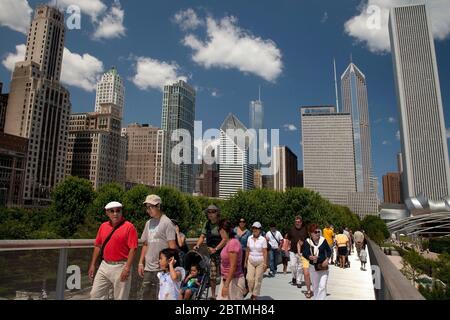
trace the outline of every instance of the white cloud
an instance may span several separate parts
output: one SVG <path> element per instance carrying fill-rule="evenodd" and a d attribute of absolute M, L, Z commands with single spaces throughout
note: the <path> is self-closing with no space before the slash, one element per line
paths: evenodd
<path fill-rule="evenodd" d="M 396 133 L 396 140 L 400 141 L 400 132 L 399 129 Z"/>
<path fill-rule="evenodd" d="M 132 82 L 141 90 L 154 89 L 163 90 L 164 85 L 171 84 L 178 80 L 182 80 L 187 81 L 187 77 L 179 75 L 179 70 L 180 68 L 175 62 L 169 63 L 146 57 L 137 57 L 136 60 L 136 75 L 132 78 Z"/>
<path fill-rule="evenodd" d="M 211 96 L 217 98 L 221 96 L 222 96 L 219 90 L 214 88 L 209 90 L 212 92 L 211 93 Z"/>
<path fill-rule="evenodd" d="M 297 127 L 295 125 L 291 124 L 284 124 L 283 127 L 285 131 L 296 131 L 297 129 Z"/>
<path fill-rule="evenodd" d="M 172 20 L 175 23 L 179 25 L 181 29 L 185 31 L 189 30 L 193 30 L 204 24 L 204 22 L 198 18 L 197 14 L 196 13 L 193 9 L 189 8 L 186 10 L 181 10 L 175 14 Z"/>
<path fill-rule="evenodd" d="M 58 7 L 66 9 L 71 5 L 75 5 L 79 7 L 82 13 L 90 16 L 93 21 L 97 21 L 98 17 L 105 12 L 107 8 L 105 4 L 100 0 L 57 0 Z M 55 0 L 49 2 L 55 5 Z"/>
<path fill-rule="evenodd" d="M 66 48 L 64 48 L 61 77 L 61 82 L 67 85 L 77 87 L 90 92 L 94 90 L 99 77 L 103 71 L 103 63 L 96 58 L 88 54 L 80 55 L 72 52 Z M 10 53 L 6 55 L 5 59 L 2 60 L 2 63 L 11 73 L 14 69 L 15 62 L 24 61 L 25 57 L 26 47 L 25 45 L 16 45 L 16 53 Z"/>
<path fill-rule="evenodd" d="M 321 22 L 322 24 L 326 22 L 328 19 L 328 13 L 326 12 L 324 12 L 324 14 L 321 20 Z"/>
<path fill-rule="evenodd" d="M 61 82 L 68 85 L 80 88 L 87 91 L 91 92 L 95 90 L 97 82 L 103 72 L 103 63 L 95 57 L 86 53 L 82 55 L 76 53 L 72 53 L 69 49 L 65 48 L 63 56 L 63 63 L 61 77 Z"/>
<path fill-rule="evenodd" d="M 365 44 L 371 52 L 381 53 L 390 51 L 390 44 L 388 27 L 389 9 L 393 7 L 417 3 L 423 3 L 423 1 L 399 0 L 364 0 L 359 9 L 359 14 L 348 20 L 344 25 L 346 33 L 357 40 L 357 42 L 361 42 Z M 441 40 L 447 38 L 450 34 L 450 1 L 438 0 L 428 0 L 426 3 L 428 11 L 430 15 L 432 24 L 432 31 L 435 38 Z"/>
<path fill-rule="evenodd" d="M 195 34 L 187 34 L 183 40 L 183 44 L 194 51 L 192 58 L 196 63 L 208 69 L 214 67 L 226 69 L 234 68 L 246 73 L 251 73 L 273 82 L 279 77 L 282 72 L 283 67 L 281 51 L 272 40 L 265 40 L 252 34 L 248 31 L 240 28 L 235 17 L 225 17 L 219 21 L 214 20 L 212 17 L 208 17 L 206 26 L 207 36 L 207 40 L 201 41 Z"/>
<path fill-rule="evenodd" d="M 121 6 L 119 1 L 115 1 L 115 2 L 112 6 L 109 11 L 102 19 L 99 23 L 95 32 L 93 35 L 93 38 L 98 40 L 103 38 L 106 39 L 117 38 L 125 35 L 126 30 L 123 24 L 124 20 L 124 10 L 122 10 Z"/>
<path fill-rule="evenodd" d="M 396 121 L 397 120 L 393 117 L 389 117 L 388 120 L 389 123 L 395 123 Z"/>
<path fill-rule="evenodd" d="M 29 5 L 27 0 L 0 0 L 0 25 L 5 26 L 13 30 L 26 34 L 30 25 L 32 9 Z"/>
<path fill-rule="evenodd" d="M 23 44 L 16 46 L 16 52 L 14 53 L 8 53 L 4 59 L 3 58 L 2 63 L 5 67 L 7 69 L 11 72 L 14 70 L 15 63 L 21 61 L 25 60 L 26 46 Z"/>

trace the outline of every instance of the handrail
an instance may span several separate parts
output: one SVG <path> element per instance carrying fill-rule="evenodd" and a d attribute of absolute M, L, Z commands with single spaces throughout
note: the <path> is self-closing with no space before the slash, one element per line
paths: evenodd
<path fill-rule="evenodd" d="M 54 239 L 50 240 L 0 240 L 0 251 L 13 251 L 36 250 L 64 249 L 69 248 L 90 248 L 94 247 L 94 239 Z M 195 238 L 186 239 L 187 244 L 193 244 L 198 240 Z M 139 240 L 139 245 L 143 244 L 143 240 Z"/>
<path fill-rule="evenodd" d="M 424 300 L 424 298 L 416 288 L 411 283 L 395 266 L 376 243 L 371 240 L 368 240 L 368 246 L 372 264 L 378 265 L 381 277 L 381 288 L 377 294 L 377 300 Z"/>

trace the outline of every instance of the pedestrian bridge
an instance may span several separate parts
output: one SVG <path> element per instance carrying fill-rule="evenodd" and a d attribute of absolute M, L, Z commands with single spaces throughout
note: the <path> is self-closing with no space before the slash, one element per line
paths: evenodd
<path fill-rule="evenodd" d="M 46 296 L 49 300 L 83 300 L 88 299 L 91 286 L 91 282 L 87 275 L 94 240 L 0 240 L 0 299 L 16 300 L 31 299 L 41 299 Z M 330 264 L 330 270 L 327 288 L 327 300 L 379 300 L 424 299 L 411 284 L 394 266 L 375 243 L 369 241 L 368 259 L 365 271 L 360 270 L 360 262 L 356 255 L 355 249 L 350 257 L 350 268 L 342 269 Z M 262 284 L 260 300 L 307 300 L 304 294 L 306 286 L 299 288 L 290 284 L 292 277 L 289 269 L 285 275 L 280 264 L 277 275 L 273 278 L 265 277 Z M 130 299 L 140 299 L 141 280 L 134 271 L 131 288 Z M 189 239 L 187 243 L 192 246 L 196 239 Z M 133 268 L 137 270 L 137 257 Z"/>

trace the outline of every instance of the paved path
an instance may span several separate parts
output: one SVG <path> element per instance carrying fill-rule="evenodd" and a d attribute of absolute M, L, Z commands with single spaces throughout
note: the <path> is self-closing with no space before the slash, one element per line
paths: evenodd
<path fill-rule="evenodd" d="M 356 249 L 350 257 L 351 268 L 346 269 L 342 269 L 330 264 L 330 273 L 327 287 L 328 295 L 327 300 L 375 300 L 375 296 L 372 279 L 372 271 L 370 265 L 370 256 L 366 265 L 367 271 L 360 271 L 360 262 L 356 255 Z M 286 274 L 282 274 L 282 267 L 280 264 L 278 274 L 273 278 L 264 278 L 261 291 L 261 300 L 307 300 L 304 294 L 306 291 L 306 285 L 300 289 L 290 284 L 292 277 L 290 271 Z"/>

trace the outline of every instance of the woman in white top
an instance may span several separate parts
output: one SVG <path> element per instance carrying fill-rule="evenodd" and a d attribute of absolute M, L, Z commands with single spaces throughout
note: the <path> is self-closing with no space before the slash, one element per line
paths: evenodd
<path fill-rule="evenodd" d="M 248 239 L 247 243 L 247 247 L 244 267 L 247 268 L 247 274 L 246 278 L 248 283 L 249 291 L 251 294 L 251 299 L 255 301 L 260 294 L 261 285 L 264 273 L 267 269 L 267 241 L 261 234 L 261 230 L 262 226 L 259 222 L 255 222 L 252 226 L 252 235 Z"/>

